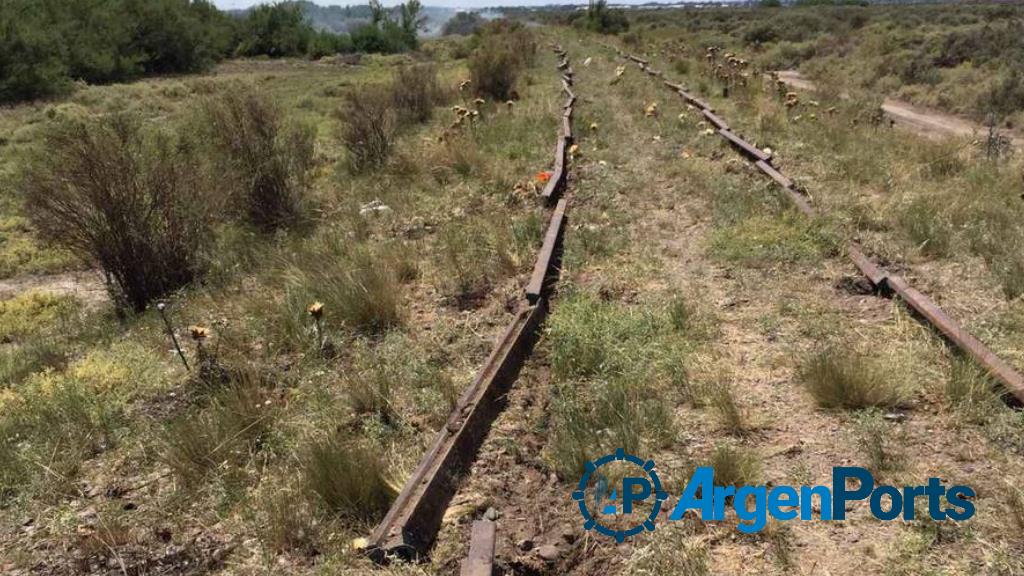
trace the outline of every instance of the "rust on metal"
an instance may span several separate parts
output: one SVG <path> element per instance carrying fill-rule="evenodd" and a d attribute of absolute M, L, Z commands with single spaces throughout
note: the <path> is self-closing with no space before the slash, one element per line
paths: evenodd
<path fill-rule="evenodd" d="M 867 257 L 856 243 L 851 242 L 847 247 L 847 254 L 854 264 L 865 277 L 876 287 L 883 287 L 885 281 L 888 276 L 887 272 L 876 265 Z"/>
<path fill-rule="evenodd" d="M 860 271 L 875 287 L 888 289 L 896 294 L 922 318 L 936 328 L 948 340 L 965 352 L 1003 386 L 1019 403 L 1024 404 L 1024 376 L 1013 367 L 998 356 L 946 314 L 928 297 L 912 287 L 900 276 L 891 274 L 871 261 L 856 242 L 849 242 L 847 249 L 847 255 Z M 746 155 L 755 161 L 755 165 L 784 189 L 800 211 L 812 217 L 815 213 L 806 197 L 795 189 L 793 182 L 770 164 L 771 156 L 747 142 L 726 128 L 723 120 L 712 114 L 713 109 L 675 84 L 665 81 L 665 85 L 676 91 L 688 102 L 701 109 L 706 119 L 717 125 L 716 119 L 722 123 L 718 132 Z M 626 55 L 635 61 L 635 56 Z"/>
<path fill-rule="evenodd" d="M 663 82 L 665 86 L 677 92 L 683 90 L 683 89 L 682 85 L 673 83 L 670 81 L 666 80 Z"/>
<path fill-rule="evenodd" d="M 571 125 L 571 119 L 570 115 L 566 114 L 562 118 L 562 135 L 565 140 L 570 143 L 573 141 L 573 137 Z"/>
<path fill-rule="evenodd" d="M 885 279 L 886 286 L 896 293 L 912 308 L 940 331 L 945 337 L 967 353 L 993 377 L 998 380 L 1007 391 L 1015 397 L 1018 402 L 1024 403 L 1024 377 L 946 314 L 928 297 L 912 287 L 902 277 L 891 275 Z"/>
<path fill-rule="evenodd" d="M 719 129 L 718 132 L 732 144 L 746 155 L 755 160 L 760 160 L 767 163 L 770 162 L 771 156 L 748 142 L 737 135 L 729 129 Z"/>
<path fill-rule="evenodd" d="M 534 305 L 542 298 L 546 296 L 551 285 L 557 279 L 560 266 L 561 248 L 566 222 L 566 216 L 567 200 L 563 198 L 559 200 L 551 216 L 550 222 L 535 264 L 531 278 L 526 289 L 526 295 L 529 302 Z"/>
<path fill-rule="evenodd" d="M 496 526 L 494 522 L 489 520 L 477 520 L 472 524 L 470 546 L 468 554 L 460 566 L 460 576 L 492 576 L 494 568 L 494 558 L 496 539 Z"/>
<path fill-rule="evenodd" d="M 468 469 L 486 436 L 491 424 L 503 407 L 506 395 L 535 343 L 538 329 L 546 313 L 546 303 L 542 300 L 535 306 L 526 307 L 519 311 L 503 334 L 474 382 L 464 393 L 414 473 L 407 481 L 386 516 L 370 536 L 367 553 L 378 562 L 385 562 L 390 555 L 410 559 L 425 555 L 435 538 L 447 506 L 455 492 L 458 477 Z"/>
<path fill-rule="evenodd" d="M 627 57 L 635 62 L 639 64 L 645 65 L 649 62 L 646 60 L 633 55 L 628 55 Z"/>
<path fill-rule="evenodd" d="M 706 109 L 702 109 L 701 111 L 704 117 L 714 126 L 719 129 L 728 129 L 728 126 L 724 120 L 720 117 L 716 115 L 713 111 Z"/>
<path fill-rule="evenodd" d="M 815 216 L 816 213 L 806 197 L 794 188 L 792 180 L 787 177 L 766 162 L 759 160 L 755 162 L 755 166 L 777 183 L 782 187 L 784 191 L 800 212 L 808 216 Z"/>

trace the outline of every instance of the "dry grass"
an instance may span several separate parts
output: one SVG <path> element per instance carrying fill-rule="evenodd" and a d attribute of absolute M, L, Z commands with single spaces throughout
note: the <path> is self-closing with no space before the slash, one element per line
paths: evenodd
<path fill-rule="evenodd" d="M 800 369 L 798 379 L 805 389 L 821 407 L 832 409 L 855 409 L 871 407 L 898 407 L 907 400 L 907 392 L 886 371 L 884 366 L 866 354 L 844 346 L 834 345 L 813 355 L 804 362 Z"/>
<path fill-rule="evenodd" d="M 370 522 L 378 520 L 390 505 L 397 492 L 385 480 L 385 468 L 378 454 L 371 448 L 356 444 L 339 435 L 334 435 L 329 439 L 312 443 L 302 466 L 302 470 L 306 491 L 319 497 L 319 502 L 328 512 L 358 520 Z"/>

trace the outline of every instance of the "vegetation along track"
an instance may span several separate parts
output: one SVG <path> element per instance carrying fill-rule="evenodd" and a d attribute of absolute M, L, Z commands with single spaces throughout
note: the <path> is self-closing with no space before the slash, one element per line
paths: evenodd
<path fill-rule="evenodd" d="M 1024 403 L 1024 377 L 1013 367 L 998 356 L 946 313 L 928 297 L 911 286 L 905 279 L 873 263 L 856 242 L 850 241 L 846 248 L 847 255 L 854 264 L 871 283 L 875 290 L 881 293 L 895 293 L 921 317 L 929 323 L 946 338 L 970 356 L 1004 387 L 1017 403 Z M 778 184 L 801 212 L 808 216 L 815 216 L 816 212 L 794 182 L 772 166 L 772 154 L 753 145 L 731 130 L 725 120 L 716 115 L 712 106 L 687 91 L 684 87 L 665 78 L 662 72 L 650 67 L 648 61 L 635 55 L 625 53 L 613 47 L 620 56 L 633 62 L 651 77 L 661 79 L 664 85 L 675 92 L 690 105 L 696 108 L 706 120 L 717 128 L 717 132 L 762 172 Z"/>
<path fill-rule="evenodd" d="M 394 556 L 409 558 L 426 555 L 434 541 L 448 504 L 457 487 L 459 477 L 472 462 L 494 419 L 502 409 L 506 395 L 531 351 L 548 309 L 547 299 L 553 282 L 557 280 L 568 201 L 559 197 L 565 187 L 568 174 L 567 154 L 573 139 L 571 121 L 576 97 L 572 90 L 573 73 L 565 51 L 556 46 L 563 90 L 566 96 L 556 144 L 553 168 L 540 195 L 544 202 L 553 206 L 548 227 L 529 282 L 517 306 L 518 310 L 511 323 L 500 338 L 472 385 L 464 392 L 431 446 L 379 525 L 374 530 L 368 541 L 367 551 L 376 561 L 383 562 Z M 476 531 L 486 540 L 487 533 L 493 541 L 494 530 L 482 527 Z M 486 555 L 479 556 L 478 562 L 487 565 Z"/>

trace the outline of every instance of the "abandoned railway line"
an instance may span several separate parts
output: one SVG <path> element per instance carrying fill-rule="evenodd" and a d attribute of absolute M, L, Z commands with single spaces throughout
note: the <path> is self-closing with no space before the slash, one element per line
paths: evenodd
<path fill-rule="evenodd" d="M 1024 403 L 1024 376 L 948 315 L 929 297 L 912 286 L 902 277 L 886 270 L 874 262 L 854 240 L 846 245 L 846 255 L 862 274 L 867 278 L 878 293 L 896 295 L 945 338 L 977 362 L 989 375 L 997 380 L 1013 398 L 1015 403 Z M 726 121 L 716 114 L 712 106 L 688 91 L 681 85 L 665 79 L 662 72 L 650 67 L 648 60 L 624 52 L 615 47 L 611 47 L 621 57 L 634 63 L 650 77 L 661 80 L 665 87 L 669 88 L 700 113 L 704 119 L 717 128 L 717 133 L 765 175 L 778 184 L 797 210 L 809 217 L 815 217 L 818 213 L 811 205 L 808 197 L 801 192 L 793 181 L 772 164 L 771 154 L 755 146 L 730 129 Z"/>
<path fill-rule="evenodd" d="M 387 514 L 369 537 L 367 552 L 376 562 L 385 562 L 394 557 L 409 559 L 426 556 L 434 542 L 449 502 L 457 489 L 460 477 L 469 469 L 495 418 L 503 409 L 507 394 L 530 355 L 548 311 L 548 298 L 559 275 L 564 234 L 567 226 L 569 199 L 564 197 L 569 173 L 568 150 L 573 141 L 572 124 L 573 110 L 577 98 L 572 88 L 574 74 L 565 51 L 556 46 L 562 91 L 566 98 L 562 110 L 551 173 L 539 195 L 543 202 L 551 207 L 549 223 L 529 281 L 518 303 L 515 316 L 500 338 L 473 382 L 462 395 L 429 449 L 412 475 L 406 482 Z M 492 521 L 484 519 L 474 525 L 469 556 L 463 564 L 462 573 L 466 576 L 477 576 L 491 573 L 496 529 Z"/>

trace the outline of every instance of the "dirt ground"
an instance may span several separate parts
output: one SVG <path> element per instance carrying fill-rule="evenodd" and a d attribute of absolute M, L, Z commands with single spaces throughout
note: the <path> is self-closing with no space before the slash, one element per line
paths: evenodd
<path fill-rule="evenodd" d="M 931 138 L 983 136 L 987 130 L 984 126 L 970 120 L 936 110 L 913 105 L 893 98 L 885 98 L 881 108 L 899 126 L 920 135 Z M 806 78 L 798 70 L 783 70 L 776 72 L 778 78 L 790 86 L 802 90 L 812 91 L 817 90 L 814 82 Z M 1024 138 L 1017 134 L 1011 134 L 1011 142 L 1018 148 L 1024 145 Z"/>

